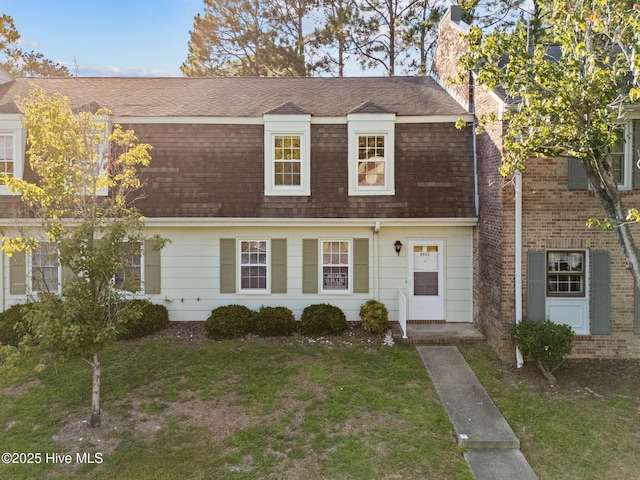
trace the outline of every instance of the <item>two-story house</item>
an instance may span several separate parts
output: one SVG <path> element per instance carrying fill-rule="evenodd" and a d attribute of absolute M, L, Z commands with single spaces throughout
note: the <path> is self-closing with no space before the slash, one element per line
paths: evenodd
<path fill-rule="evenodd" d="M 514 359 L 514 349 L 507 336 L 510 326 L 523 319 L 538 321 L 546 319 L 571 326 L 577 335 L 573 355 L 584 357 L 640 357 L 640 295 L 634 292 L 633 278 L 626 266 L 625 258 L 613 232 L 586 228 L 586 222 L 589 217 L 602 218 L 605 214 L 588 186 L 579 161 L 563 158 L 530 159 L 524 172 L 513 178 L 501 178 L 499 171 L 503 149 L 501 135 L 503 129 L 502 114 L 511 104 L 499 91 L 488 91 L 474 84 L 473 73 L 467 84 L 452 84 L 446 80 L 457 76 L 457 60 L 468 49 L 463 35 L 469 27 L 461 21 L 459 8 L 453 6 L 440 25 L 440 34 L 434 65 L 434 77 L 468 111 L 479 115 L 495 112 L 500 120 L 477 137 L 479 215 L 475 238 L 474 273 L 474 322 L 503 359 Z M 640 205 L 640 168 L 640 110 L 630 110 L 624 124 L 626 135 L 612 152 L 616 159 L 619 188 L 627 205 L 631 207 Z M 640 226 L 634 226 L 635 237 L 640 239 Z"/>
<path fill-rule="evenodd" d="M 456 130 L 455 122 L 462 118 L 471 123 L 474 118 L 432 78 L 14 78 L 3 72 L 0 78 L 0 169 L 10 175 L 35 180 L 26 153 L 26 133 L 20 124 L 21 105 L 18 98 L 28 94 L 32 81 L 49 93 L 58 92 L 70 98 L 73 109 L 94 111 L 102 106 L 112 112 L 111 121 L 133 129 L 141 141 L 153 145 L 151 166 L 142 170 L 144 196 L 135 204 L 145 216 L 149 234 L 158 233 L 171 241 L 160 253 L 144 249 L 135 267 L 143 283 L 141 295 L 168 308 L 171 320 L 205 320 L 213 308 L 237 302 L 251 307 L 285 305 L 298 317 L 307 305 L 326 302 L 342 308 L 349 320 L 359 320 L 359 306 L 373 297 L 388 305 L 391 320 L 397 320 L 405 303 L 409 320 L 473 322 L 473 244 L 477 215 L 473 129 Z M 0 257 L 0 311 L 45 288 L 60 289 L 62 271 L 43 246 L 38 252 Z M 31 221 L 23 217 L 20 199 L 0 185 L 0 232 L 9 236 Z"/>

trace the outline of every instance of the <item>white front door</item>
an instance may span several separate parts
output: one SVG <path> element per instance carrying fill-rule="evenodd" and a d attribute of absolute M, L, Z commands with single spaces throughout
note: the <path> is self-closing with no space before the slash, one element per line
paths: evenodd
<path fill-rule="evenodd" d="M 408 287 L 407 295 L 408 305 L 408 320 L 445 320 L 444 295 L 444 240 L 425 240 L 423 241 L 409 241 L 408 258 L 408 277 L 407 281 Z"/>

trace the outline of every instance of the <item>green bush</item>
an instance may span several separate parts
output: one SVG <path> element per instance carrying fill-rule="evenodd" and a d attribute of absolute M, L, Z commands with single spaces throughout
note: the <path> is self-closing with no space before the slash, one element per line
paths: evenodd
<path fill-rule="evenodd" d="M 378 334 L 385 333 L 389 330 L 388 310 L 384 304 L 376 300 L 370 300 L 361 306 L 359 314 L 362 321 L 362 327 L 365 331 Z"/>
<path fill-rule="evenodd" d="M 300 329 L 303 334 L 312 336 L 333 335 L 337 335 L 343 333 L 347 328 L 347 323 L 346 318 L 342 310 L 335 306 L 327 304 L 314 304 L 305 308 L 301 316 Z"/>
<path fill-rule="evenodd" d="M 552 386 L 557 382 L 552 374 L 561 364 L 566 356 L 572 351 L 575 334 L 568 325 L 561 325 L 547 321 L 541 322 L 527 321 L 513 325 L 510 332 L 512 341 L 518 346 L 524 358 L 534 360 Z"/>
<path fill-rule="evenodd" d="M 127 309 L 138 311 L 138 315 L 133 315 L 131 319 L 124 324 L 118 326 L 117 331 L 117 339 L 132 339 L 144 337 L 165 329 L 169 323 L 169 315 L 166 306 L 154 304 L 147 300 L 138 299 L 131 302 Z"/>
<path fill-rule="evenodd" d="M 31 303 L 25 304 L 17 304 L 0 313 L 0 343 L 10 345 L 17 346 L 20 342 L 26 330 L 25 311 L 30 307 Z"/>
<path fill-rule="evenodd" d="M 255 312 L 245 306 L 233 304 L 219 307 L 213 310 L 205 323 L 206 332 L 208 337 L 217 340 L 236 338 L 245 336 L 253 330 Z"/>
<path fill-rule="evenodd" d="M 285 307 L 266 307 L 262 306 L 255 316 L 255 333 L 263 337 L 274 336 L 288 336 L 293 334 L 297 327 L 294 315 L 291 310 Z"/>

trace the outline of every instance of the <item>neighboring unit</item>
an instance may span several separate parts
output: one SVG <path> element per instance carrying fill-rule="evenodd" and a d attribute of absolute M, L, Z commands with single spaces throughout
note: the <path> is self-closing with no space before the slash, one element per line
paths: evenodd
<path fill-rule="evenodd" d="M 640 297 L 634 293 L 634 282 L 613 232 L 586 228 L 587 218 L 604 216 L 601 206 L 587 185 L 580 161 L 564 158 L 535 158 L 528 161 L 526 170 L 513 178 L 502 178 L 499 173 L 503 149 L 501 134 L 505 126 L 503 121 L 499 121 L 477 137 L 479 215 L 475 236 L 474 277 L 474 322 L 503 359 L 514 359 L 514 350 L 507 333 L 514 322 L 524 319 L 539 321 L 546 319 L 571 326 L 577 336 L 573 355 L 580 357 L 640 357 Z M 502 120 L 502 113 L 510 106 L 502 94 L 474 85 L 473 74 L 468 83 L 452 85 L 446 80 L 457 76 L 457 61 L 468 48 L 461 34 L 468 32 L 468 26 L 460 20 L 459 8 L 453 7 L 440 25 L 440 36 L 434 64 L 434 76 L 466 109 L 478 115 L 494 113 Z M 640 143 L 640 111 L 630 111 L 625 125 L 626 135 L 612 153 L 617 159 L 619 187 L 627 205 L 640 205 L 640 171 L 637 166 Z"/>

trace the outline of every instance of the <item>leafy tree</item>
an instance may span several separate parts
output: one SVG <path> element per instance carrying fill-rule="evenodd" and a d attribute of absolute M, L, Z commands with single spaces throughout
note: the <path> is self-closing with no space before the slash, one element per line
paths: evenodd
<path fill-rule="evenodd" d="M 311 53 L 306 51 L 312 47 L 312 42 L 308 41 L 307 27 L 304 22 L 309 19 L 310 12 L 315 6 L 317 0 L 263 0 L 266 2 L 270 27 L 277 33 L 277 45 L 282 55 L 283 62 L 281 66 L 288 74 L 298 76 L 306 76 L 310 73 L 306 58 L 311 57 Z"/>
<path fill-rule="evenodd" d="M 32 51 L 26 52 L 16 46 L 20 38 L 13 19 L 11 16 L 4 14 L 0 17 L 0 64 L 14 76 L 21 77 L 38 77 L 61 76 L 70 76 L 69 72 L 67 68 L 55 62 L 44 58 L 43 54 Z"/>
<path fill-rule="evenodd" d="M 369 68 L 383 67 L 389 76 L 395 75 L 397 67 L 404 64 L 407 54 L 407 45 L 403 40 L 406 31 L 409 27 L 415 7 L 419 4 L 421 0 L 359 0 L 360 9 L 366 14 L 366 21 L 361 22 L 361 26 L 355 34 L 355 47 L 360 59 L 361 66 Z"/>
<path fill-rule="evenodd" d="M 477 27 L 469 33 L 470 51 L 461 62 L 466 69 L 478 69 L 477 83 L 492 89 L 500 86 L 509 98 L 520 100 L 506 112 L 507 130 L 503 136 L 504 150 L 501 173 L 506 176 L 523 170 L 531 157 L 572 157 L 580 160 L 591 188 L 607 216 L 603 221 L 591 220 L 590 224 L 612 228 L 625 255 L 636 284 L 640 288 L 640 264 L 637 247 L 628 223 L 640 220 L 640 213 L 635 209 L 627 210 L 623 205 L 609 152 L 623 134 L 621 123 L 630 104 L 637 103 L 640 97 L 640 4 L 629 5 L 628 0 L 551 0 L 540 4 L 541 14 L 547 19 L 546 38 L 557 46 L 559 55 L 551 55 L 545 45 L 527 46 L 527 29 L 521 22 L 512 33 L 502 28 L 484 37 Z"/>
<path fill-rule="evenodd" d="M 123 130 L 116 124 L 110 132 L 108 111 L 73 113 L 68 98 L 58 94 L 48 97 L 42 89 L 35 87 L 22 101 L 24 108 L 23 123 L 28 132 L 29 158 L 32 169 L 39 177 L 37 184 L 4 175 L 0 178 L 12 192 L 21 194 L 23 200 L 40 221 L 40 229 L 22 231 L 19 236 L 2 238 L 2 249 L 10 256 L 19 251 L 33 252 L 43 240 L 57 245 L 59 262 L 63 269 L 71 272 L 63 283 L 62 299 L 52 294 L 41 294 L 28 315 L 29 331 L 41 348 L 54 351 L 62 360 L 79 355 L 91 365 L 93 374 L 91 426 L 100 425 L 101 351 L 116 337 L 116 327 L 137 314 L 124 290 L 139 291 L 139 279 L 118 284 L 114 280 L 119 273 L 131 266 L 133 256 L 140 253 L 140 246 L 144 239 L 144 218 L 129 202 L 141 184 L 136 169 L 149 164 L 151 145 L 139 143 L 133 131 Z M 155 248 L 161 248 L 165 240 L 155 237 Z M 106 187 L 110 190 L 108 196 L 101 195 Z"/>
<path fill-rule="evenodd" d="M 490 30 L 498 26 L 505 27 L 511 27 L 528 12 L 521 7 L 526 3 L 524 0 L 458 0 L 458 4 L 462 10 L 462 20 L 469 25 L 476 25 L 480 27 L 484 30 Z M 535 18 L 535 13 L 538 9 L 537 0 L 532 0 L 533 6 L 533 12 L 531 12 Z"/>
<path fill-rule="evenodd" d="M 354 31 L 361 26 L 362 19 L 358 10 L 356 0 L 322 0 L 321 5 L 322 18 L 319 26 L 312 35 L 314 45 L 320 52 L 320 57 L 314 68 L 327 72 L 334 73 L 343 78 L 345 71 L 345 64 L 348 58 L 354 54 Z"/>
<path fill-rule="evenodd" d="M 302 21 L 310 5 L 307 0 L 204 0 L 205 7 L 203 15 L 198 14 L 194 20 L 194 26 L 190 34 L 188 58 L 180 68 L 185 76 L 252 76 L 307 75 L 307 69 L 304 54 L 305 43 Z"/>
<path fill-rule="evenodd" d="M 444 13 L 444 7 L 435 2 L 424 0 L 420 0 L 413 8 L 409 15 L 411 19 L 409 27 L 405 32 L 404 43 L 417 49 L 417 57 L 412 59 L 409 64 L 409 70 L 424 76 L 428 70 L 430 58 L 435 47 L 437 37 L 437 33 L 436 29 Z"/>

